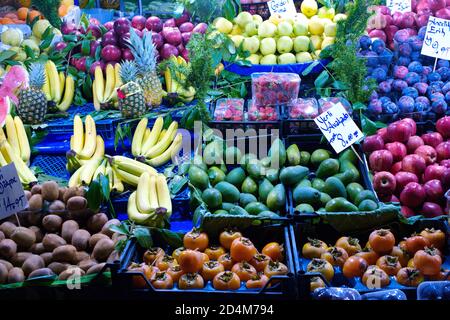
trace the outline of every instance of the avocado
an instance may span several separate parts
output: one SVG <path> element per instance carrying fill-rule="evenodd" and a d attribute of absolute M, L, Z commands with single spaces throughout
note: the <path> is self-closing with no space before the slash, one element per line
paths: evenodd
<path fill-rule="evenodd" d="M 325 184 L 323 191 L 329 195 L 333 198 L 340 197 L 347 198 L 347 195 L 345 187 L 343 183 L 338 178 L 334 177 L 330 177 L 326 179 Z"/>
<path fill-rule="evenodd" d="M 197 188 L 203 190 L 207 188 L 209 184 L 209 179 L 207 173 L 198 167 L 196 166 L 191 166 L 188 172 L 190 182 L 193 185 Z"/>
<path fill-rule="evenodd" d="M 340 165 L 338 160 L 336 159 L 330 158 L 321 162 L 316 172 L 316 176 L 321 179 L 325 179 L 338 173 L 339 171 L 339 167 Z"/>
<path fill-rule="evenodd" d="M 297 145 L 295 144 L 293 144 L 289 146 L 286 151 L 287 157 L 287 163 L 290 165 L 288 166 L 293 166 L 300 165 L 301 156 L 300 155 L 300 151 Z"/>
<path fill-rule="evenodd" d="M 321 164 L 320 163 L 324 161 L 325 160 L 330 158 L 330 153 L 328 150 L 322 149 L 317 149 L 311 154 L 311 158 L 310 160 L 313 165 L 317 167 Z"/>
<path fill-rule="evenodd" d="M 223 143 L 216 140 L 207 144 L 203 152 L 203 159 L 205 164 L 209 166 L 215 165 L 219 165 L 224 162 L 223 161 L 223 154 L 224 156 L 223 147 Z"/>
<path fill-rule="evenodd" d="M 295 207 L 295 211 L 301 213 L 314 213 L 315 211 L 313 207 L 309 204 L 303 203 Z"/>
<path fill-rule="evenodd" d="M 320 197 L 320 201 L 323 206 L 325 206 L 328 202 L 332 200 L 332 198 L 327 194 L 323 192 L 322 192 Z"/>
<path fill-rule="evenodd" d="M 262 166 L 266 168 L 270 167 L 271 161 L 270 157 L 266 157 L 262 159 L 261 160 L 260 162 Z"/>
<path fill-rule="evenodd" d="M 342 160 L 344 161 L 340 161 L 340 172 L 342 173 L 347 172 L 351 172 L 352 174 L 351 181 L 349 182 L 358 182 L 360 179 L 360 173 L 357 167 L 351 162 L 347 160 Z"/>
<path fill-rule="evenodd" d="M 257 195 L 258 191 L 258 186 L 254 180 L 250 177 L 246 177 L 242 184 L 241 189 L 242 192 L 246 193 L 250 193 L 256 195 Z"/>
<path fill-rule="evenodd" d="M 246 205 L 252 202 L 257 202 L 257 198 L 252 194 L 246 193 L 241 193 L 240 196 L 239 203 L 241 207 L 245 208 Z"/>
<path fill-rule="evenodd" d="M 248 215 L 248 212 L 246 210 L 239 206 L 235 205 L 229 212 L 229 214 L 234 215 L 244 216 Z"/>
<path fill-rule="evenodd" d="M 308 167 L 309 163 L 310 163 L 311 155 L 309 152 L 305 151 L 301 151 L 300 154 L 300 165 Z"/>
<path fill-rule="evenodd" d="M 223 181 L 214 186 L 216 187 L 215 188 L 221 192 L 223 201 L 226 202 L 234 203 L 238 202 L 240 197 L 240 193 L 238 189 L 235 186 L 228 182 L 224 181 Z"/>
<path fill-rule="evenodd" d="M 251 202 L 253 203 L 249 203 L 246 207 L 245 205 L 245 209 L 249 214 L 253 215 L 256 215 L 264 211 L 268 211 L 269 209 L 267 206 L 262 203 L 258 202 Z"/>
<path fill-rule="evenodd" d="M 363 190 L 357 195 L 354 201 L 354 203 L 357 207 L 363 200 L 369 199 L 375 202 L 377 202 L 377 199 L 375 195 L 372 191 L 368 190 Z"/>
<path fill-rule="evenodd" d="M 294 203 L 299 204 L 304 203 L 309 204 L 315 207 L 319 206 L 322 203 L 320 202 L 321 196 L 321 192 L 311 187 L 305 187 L 299 186 L 294 189 L 293 194 Z"/>
<path fill-rule="evenodd" d="M 226 165 L 222 163 L 220 166 L 220 170 L 224 173 L 227 174 L 228 170 Z"/>
<path fill-rule="evenodd" d="M 374 201 L 370 199 L 366 199 L 362 201 L 361 202 L 358 207 L 359 210 L 362 211 L 373 211 L 377 209 L 378 209 L 378 204 Z"/>
<path fill-rule="evenodd" d="M 325 186 L 325 181 L 319 178 L 314 178 L 312 181 L 312 182 L 311 186 L 316 189 L 322 192 Z"/>
<path fill-rule="evenodd" d="M 257 217 L 263 219 L 276 219 L 280 217 L 277 213 L 270 211 L 263 211 L 258 214 Z"/>
<path fill-rule="evenodd" d="M 279 176 L 279 170 L 277 169 L 270 169 L 270 168 L 266 170 L 266 177 L 272 184 L 276 184 L 278 182 Z"/>
<path fill-rule="evenodd" d="M 346 172 L 338 173 L 332 176 L 338 179 L 345 185 L 346 185 L 354 181 L 354 173 L 350 171 L 344 171 Z"/>
<path fill-rule="evenodd" d="M 281 168 L 285 165 L 286 161 L 286 150 L 283 142 L 278 138 L 276 138 L 274 142 L 273 142 L 268 154 L 270 156 L 271 160 L 271 164 L 272 168 Z"/>
<path fill-rule="evenodd" d="M 260 184 L 258 189 L 258 193 L 260 201 L 265 202 L 266 202 L 267 198 L 267 197 L 270 192 L 274 187 L 272 183 L 267 179 L 263 179 L 263 180 Z"/>
<path fill-rule="evenodd" d="M 353 149 L 349 148 L 348 148 L 339 155 L 339 161 L 350 161 L 351 163 L 356 165 L 358 161 L 358 159 Z"/>
<path fill-rule="evenodd" d="M 214 215 L 223 214 L 229 214 L 228 211 L 221 209 L 214 211 L 213 215 L 214 213 Z"/>
<path fill-rule="evenodd" d="M 209 171 L 207 171 L 210 182 L 213 186 L 219 182 L 224 181 L 226 176 L 224 172 L 222 170 L 215 166 L 212 167 L 207 170 Z"/>
<path fill-rule="evenodd" d="M 258 180 L 263 176 L 265 175 L 265 169 L 261 164 L 259 161 L 257 162 L 250 162 L 247 166 L 247 171 L 250 176 L 251 177 L 257 180 Z"/>
<path fill-rule="evenodd" d="M 322 207 L 318 209 L 317 212 L 326 212 L 326 209 Z"/>
<path fill-rule="evenodd" d="M 358 183 L 354 182 L 351 183 L 350 183 L 346 186 L 346 190 L 348 195 L 348 199 L 353 202 L 354 202 L 359 193 L 361 193 L 364 189 L 362 185 Z"/>
<path fill-rule="evenodd" d="M 227 202 L 223 202 L 222 205 L 221 209 L 226 211 L 229 212 L 235 205 L 235 204 Z"/>
<path fill-rule="evenodd" d="M 241 157 L 240 162 L 239 162 L 242 168 L 246 170 L 247 166 L 250 162 L 252 160 L 257 160 L 257 159 L 256 155 L 252 154 L 245 154 L 245 155 Z"/>
<path fill-rule="evenodd" d="M 309 173 L 309 169 L 307 167 L 303 167 L 303 166 L 298 165 L 296 166 L 286 167 L 281 170 L 280 173 L 280 180 L 284 185 L 291 186 L 295 185 L 297 183 L 307 177 Z"/>
<path fill-rule="evenodd" d="M 222 194 L 216 189 L 212 188 L 208 188 L 203 191 L 202 195 L 202 199 L 206 204 L 210 210 L 213 209 L 221 207 L 222 203 Z"/>
<path fill-rule="evenodd" d="M 296 187 L 300 186 L 305 187 L 312 187 L 312 185 L 311 181 L 307 178 L 306 178 L 302 180 L 294 187 Z"/>
<path fill-rule="evenodd" d="M 208 167 L 207 166 L 203 161 L 203 157 L 200 155 L 195 155 L 192 161 L 192 165 L 194 165 L 201 169 L 201 170 L 206 171 L 207 171 Z"/>
<path fill-rule="evenodd" d="M 281 209 L 284 209 L 286 205 L 286 196 L 285 187 L 281 184 L 277 184 L 269 193 L 266 202 L 268 208 L 272 211 L 277 211 Z"/>
<path fill-rule="evenodd" d="M 226 176 L 225 181 L 232 184 L 233 185 L 238 188 L 240 188 L 242 184 L 246 177 L 245 171 L 241 167 L 237 167 L 229 172 Z"/>
<path fill-rule="evenodd" d="M 225 163 L 228 165 L 232 165 L 239 164 L 242 156 L 241 150 L 238 148 L 233 146 L 231 147 L 226 148 L 225 153 Z"/>
<path fill-rule="evenodd" d="M 325 208 L 327 212 L 358 212 L 358 207 L 357 207 L 353 204 L 344 198 L 342 197 L 338 197 L 333 199 L 326 204 Z"/>

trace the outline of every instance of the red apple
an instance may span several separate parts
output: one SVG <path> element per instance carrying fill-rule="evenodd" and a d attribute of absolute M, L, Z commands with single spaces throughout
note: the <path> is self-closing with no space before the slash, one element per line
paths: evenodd
<path fill-rule="evenodd" d="M 444 116 L 436 122 L 436 128 L 437 130 L 445 139 L 450 138 L 450 116 Z"/>
<path fill-rule="evenodd" d="M 391 168 L 390 172 L 395 175 L 397 173 L 401 171 L 402 171 L 402 161 L 397 161 L 399 162 L 394 163 L 392 167 Z"/>
<path fill-rule="evenodd" d="M 406 147 L 403 143 L 399 142 L 391 142 L 393 143 L 388 143 L 385 145 L 385 149 L 391 152 L 393 157 L 393 161 L 395 162 L 400 161 L 407 155 L 407 151 Z"/>
<path fill-rule="evenodd" d="M 152 16 L 147 19 L 145 27 L 149 30 L 151 31 L 158 32 L 162 31 L 163 27 L 163 23 L 160 18 L 155 16 Z"/>
<path fill-rule="evenodd" d="M 428 166 L 425 170 L 423 177 L 423 182 L 426 182 L 435 179 L 441 179 L 441 178 L 444 173 L 446 168 L 437 164 L 433 164 L 433 165 Z"/>
<path fill-rule="evenodd" d="M 415 174 L 408 172 L 401 171 L 396 174 L 395 175 L 396 180 L 397 192 L 400 193 L 408 183 L 413 182 L 414 182 L 418 183 L 419 181 L 418 177 Z"/>
<path fill-rule="evenodd" d="M 426 201 L 434 202 L 441 201 L 443 197 L 444 193 L 442 186 L 441 181 L 437 179 L 432 179 L 434 180 L 427 181 L 423 186 L 425 190 L 426 196 Z"/>
<path fill-rule="evenodd" d="M 381 171 L 376 173 L 373 180 L 373 184 L 375 191 L 379 194 L 387 195 L 391 196 L 395 190 L 396 186 L 396 180 L 394 176 L 394 175 L 389 172 L 385 171 Z"/>
<path fill-rule="evenodd" d="M 437 157 L 438 161 L 449 159 L 450 159 L 450 141 L 446 141 L 439 144 L 436 148 Z"/>
<path fill-rule="evenodd" d="M 113 21 L 109 21 L 105 23 L 104 26 L 108 31 L 112 30 L 114 26 L 114 22 Z"/>
<path fill-rule="evenodd" d="M 376 150 L 371 154 L 369 158 L 370 168 L 374 171 L 376 172 L 381 171 L 386 171 L 390 170 L 391 167 L 393 162 L 393 157 L 391 153 L 387 150 Z"/>
<path fill-rule="evenodd" d="M 415 216 L 415 211 L 410 208 L 406 206 L 401 206 L 401 212 L 404 217 L 409 218 Z"/>
<path fill-rule="evenodd" d="M 409 123 L 412 129 L 411 135 L 416 135 L 417 130 L 417 126 L 415 121 L 413 119 L 409 118 L 405 118 L 399 121 L 404 122 Z"/>
<path fill-rule="evenodd" d="M 407 155 L 402 161 L 402 168 L 404 171 L 413 173 L 419 177 L 420 177 L 425 170 L 426 168 L 426 163 L 424 159 L 420 156 L 416 154 L 411 154 L 413 155 Z"/>
<path fill-rule="evenodd" d="M 436 151 L 433 147 L 426 145 L 425 145 L 417 148 L 414 153 L 422 157 L 425 161 L 427 166 L 435 163 L 437 159 L 437 155 Z"/>
<path fill-rule="evenodd" d="M 424 189 L 419 183 L 413 182 L 409 182 L 401 192 L 400 196 L 400 200 L 402 204 L 412 208 L 416 208 L 421 206 L 423 203 L 425 199 L 426 194 Z"/>
<path fill-rule="evenodd" d="M 399 203 L 401 201 L 394 195 L 392 195 L 390 201 L 391 202 L 395 203 Z"/>
<path fill-rule="evenodd" d="M 439 164 L 442 166 L 447 167 L 445 168 L 450 168 L 450 159 L 443 159 L 445 160 L 441 160 Z"/>
<path fill-rule="evenodd" d="M 408 139 L 407 146 L 408 153 L 414 153 L 415 150 L 419 147 L 425 144 L 421 137 L 415 135 L 413 136 L 412 136 Z"/>
<path fill-rule="evenodd" d="M 432 147 L 436 148 L 437 146 L 438 145 L 443 142 L 443 138 L 441 134 L 437 132 L 433 132 L 431 133 L 427 133 L 422 135 L 421 137 L 426 145 L 432 146 Z"/>
<path fill-rule="evenodd" d="M 374 151 L 384 149 L 384 143 L 383 139 L 380 135 L 376 134 L 376 135 L 369 136 L 365 138 L 363 145 L 363 151 L 369 154 L 373 152 Z"/>
<path fill-rule="evenodd" d="M 377 135 L 381 136 L 381 137 L 385 143 L 390 141 L 389 140 L 387 134 L 387 128 L 382 128 L 378 130 L 377 131 Z"/>
<path fill-rule="evenodd" d="M 137 15 L 133 17 L 131 23 L 132 27 L 141 31 L 145 28 L 147 19 L 143 16 L 139 15 Z"/>
<path fill-rule="evenodd" d="M 410 137 L 411 137 L 412 133 L 412 128 L 410 124 L 408 122 L 404 121 L 398 121 L 391 124 L 387 127 L 387 138 L 392 142 L 407 142 Z"/>
<path fill-rule="evenodd" d="M 440 216 L 442 216 L 444 213 L 440 205 L 437 204 L 432 202 L 425 202 L 422 207 L 420 211 L 420 215 L 421 214 L 427 218 L 432 218 Z"/>
<path fill-rule="evenodd" d="M 163 23 L 163 29 L 164 27 L 168 27 L 172 28 L 177 27 L 175 19 L 172 18 L 167 20 Z"/>

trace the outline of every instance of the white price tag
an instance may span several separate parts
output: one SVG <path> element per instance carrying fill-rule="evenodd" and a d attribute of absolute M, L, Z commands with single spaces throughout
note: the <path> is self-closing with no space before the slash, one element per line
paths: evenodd
<path fill-rule="evenodd" d="M 283 16 L 292 16 L 296 14 L 297 14 L 296 8 L 294 4 L 293 0 L 272 0 L 268 2 L 269 12 L 270 10 L 271 15 L 278 14 L 282 15 Z"/>
<path fill-rule="evenodd" d="M 425 36 L 421 52 L 424 56 L 425 55 L 446 60 L 450 60 L 450 20 L 442 19 L 434 17 L 430 17 L 428 22 Z"/>
<path fill-rule="evenodd" d="M 27 208 L 28 206 L 28 202 L 26 197 L 20 180 L 16 169 L 14 164 L 10 164 L 0 168 L 0 219 L 6 218 Z"/>
<path fill-rule="evenodd" d="M 411 4 L 411 0 L 386 0 L 386 5 L 390 10 L 392 14 L 396 12 L 404 13 L 406 12 L 410 12 L 412 11 Z"/>
<path fill-rule="evenodd" d="M 341 103 L 340 102 L 314 119 L 315 122 L 325 137 L 329 142 L 337 154 L 349 147 L 363 138 L 363 134 Z"/>

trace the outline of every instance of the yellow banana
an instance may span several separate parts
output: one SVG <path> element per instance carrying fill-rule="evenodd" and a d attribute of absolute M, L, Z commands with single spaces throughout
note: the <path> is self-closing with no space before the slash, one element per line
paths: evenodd
<path fill-rule="evenodd" d="M 82 166 L 79 168 L 74 172 L 69 180 L 68 185 L 70 187 L 76 187 L 81 185 L 80 178 L 81 172 L 83 171 L 84 167 Z"/>
<path fill-rule="evenodd" d="M 148 172 L 154 175 L 158 173 L 155 169 L 148 165 L 139 161 L 122 156 L 114 156 L 114 166 L 117 168 L 137 176 L 140 177 L 144 172 Z"/>
<path fill-rule="evenodd" d="M 139 181 L 139 177 L 135 175 L 125 171 L 118 168 L 114 168 L 114 173 L 117 174 L 118 178 L 122 181 L 130 185 L 135 187 L 137 186 Z"/>
<path fill-rule="evenodd" d="M 144 224 L 154 215 L 144 214 L 140 213 L 137 207 L 136 198 L 136 192 L 133 192 L 130 196 L 128 201 L 127 210 L 128 216 L 130 220 L 138 224 Z"/>
<path fill-rule="evenodd" d="M 45 67 L 45 81 L 42 89 L 46 97 L 47 101 L 52 101 L 52 97 L 50 89 L 50 82 L 48 74 Z"/>
<path fill-rule="evenodd" d="M 141 152 L 142 154 L 146 154 L 148 150 L 150 150 L 156 143 L 157 145 L 158 138 L 160 134 L 163 127 L 164 122 L 162 117 L 158 117 L 155 122 L 152 129 L 149 137 L 145 143 L 142 147 L 142 151 Z"/>
<path fill-rule="evenodd" d="M 149 186 L 149 196 L 150 208 L 155 209 L 155 210 L 159 207 L 157 190 L 156 185 L 156 175 L 152 175 L 151 177 L 150 175 Z"/>
<path fill-rule="evenodd" d="M 145 155 L 146 158 L 153 158 L 161 154 L 169 147 L 170 143 L 174 140 L 178 127 L 178 123 L 176 122 L 172 122 L 164 136 L 159 142 L 148 150 Z"/>
<path fill-rule="evenodd" d="M 0 167 L 8 165 L 8 163 L 2 153 L 0 151 Z"/>
<path fill-rule="evenodd" d="M 78 154 L 82 151 L 84 144 L 84 128 L 83 123 L 80 116 L 79 115 L 75 115 L 74 120 L 74 128 L 73 143 L 71 147 L 72 150 L 77 154 Z"/>
<path fill-rule="evenodd" d="M 82 150 L 79 154 L 79 156 L 83 159 L 87 159 L 91 158 L 95 151 L 96 147 L 96 127 L 95 123 L 93 119 L 90 115 L 87 115 L 86 118 L 85 122 L 86 126 L 85 141 L 84 146 Z"/>
<path fill-rule="evenodd" d="M 1 140 L 6 139 L 6 136 L 1 126 L 0 127 L 0 141 L 3 141 Z"/>
<path fill-rule="evenodd" d="M 64 96 L 61 102 L 57 107 L 60 111 L 65 111 L 71 106 L 75 92 L 75 88 L 74 79 L 69 74 L 65 80 L 65 89 Z"/>
<path fill-rule="evenodd" d="M 167 214 L 170 216 L 172 212 L 172 203 L 169 190 L 167 183 L 166 177 L 162 174 L 158 174 L 156 178 L 156 186 L 158 197 L 158 201 L 159 207 L 165 208 L 167 210 Z"/>
<path fill-rule="evenodd" d="M 70 149 L 73 150 L 74 139 L 74 135 L 71 135 L 70 142 Z"/>
<path fill-rule="evenodd" d="M 113 191 L 113 170 L 109 163 L 109 161 L 106 161 L 105 176 L 108 177 L 109 185 L 110 192 L 111 191 Z"/>
<path fill-rule="evenodd" d="M 93 180 L 96 180 L 100 174 L 105 175 L 106 175 L 106 160 L 103 160 L 96 170 L 95 171 L 93 176 Z"/>
<path fill-rule="evenodd" d="M 30 159 L 31 151 L 27 135 L 22 121 L 17 115 L 14 119 L 14 123 L 16 128 L 17 135 L 20 147 L 20 156 L 22 160 L 26 163 Z"/>
<path fill-rule="evenodd" d="M 56 66 L 53 61 L 49 60 L 48 60 L 46 64 L 46 69 L 48 76 L 49 81 L 50 91 L 52 98 L 53 101 L 58 104 L 60 102 L 61 98 L 61 92 L 59 78 L 58 72 Z"/>
<path fill-rule="evenodd" d="M 143 213 L 148 214 L 152 212 L 152 208 L 150 206 L 150 192 L 149 188 L 150 182 L 150 175 L 148 172 L 144 172 L 140 177 L 138 183 L 136 193 L 136 202 L 139 212 Z"/>
<path fill-rule="evenodd" d="M 19 140 L 17 135 L 17 131 L 15 126 L 13 117 L 9 114 L 8 114 L 6 118 L 5 125 L 6 129 L 7 139 L 11 147 L 15 153 L 16 155 L 20 156 L 21 154 Z"/>
<path fill-rule="evenodd" d="M 146 142 L 149 137 L 151 132 L 150 128 L 146 128 L 143 139 L 143 144 Z"/>
<path fill-rule="evenodd" d="M 95 93 L 100 104 L 105 102 L 104 101 L 105 97 L 104 96 L 105 86 L 104 81 L 103 74 L 102 70 L 100 66 L 97 66 L 95 69 L 95 79 L 96 85 L 97 86 L 93 87 L 96 91 Z"/>
<path fill-rule="evenodd" d="M 137 157 L 137 156 L 141 155 L 141 151 L 143 142 L 143 138 L 146 130 L 147 129 L 148 119 L 144 117 L 140 121 L 137 126 L 133 137 L 132 142 L 131 150 L 133 155 Z"/>
<path fill-rule="evenodd" d="M 166 86 L 166 91 L 169 93 L 173 92 L 172 89 L 172 79 L 171 72 L 169 68 L 167 68 L 164 73 L 164 75 Z"/>
<path fill-rule="evenodd" d="M 162 137 L 163 138 L 167 131 L 166 129 L 163 129 L 160 134 L 158 138 L 158 141 L 157 142 L 161 141 Z"/>
<path fill-rule="evenodd" d="M 14 163 L 22 183 L 27 185 L 33 182 L 37 181 L 37 179 L 32 172 L 21 158 L 16 154 L 14 152 L 10 144 L 5 139 L 1 144 L 0 149 L 6 161 L 9 163 L 13 162 Z"/>
<path fill-rule="evenodd" d="M 122 193 L 124 190 L 124 186 L 122 182 L 119 178 L 118 174 L 111 168 L 112 169 L 111 173 L 112 181 L 112 185 L 113 183 L 111 190 L 115 191 L 119 193 Z"/>
<path fill-rule="evenodd" d="M 116 89 L 123 85 L 122 80 L 120 74 L 121 65 L 118 63 L 117 63 L 114 68 L 115 74 L 115 88 Z"/>
<path fill-rule="evenodd" d="M 94 79 L 92 87 L 93 89 L 93 99 L 94 107 L 96 111 L 100 111 L 101 107 L 100 103 L 97 96 L 97 90 L 96 88 L 97 84 L 95 80 Z"/>
<path fill-rule="evenodd" d="M 101 160 L 99 159 L 93 159 L 83 166 L 84 168 L 81 173 L 80 176 L 81 183 L 84 185 L 89 185 L 91 182 L 94 176 L 95 171 L 98 167 Z"/>
<path fill-rule="evenodd" d="M 179 152 L 182 146 L 182 135 L 181 133 L 176 135 L 176 137 L 170 147 L 161 154 L 160 155 L 147 161 L 145 162 L 153 167 L 158 167 L 166 163 L 174 156 Z"/>
<path fill-rule="evenodd" d="M 110 64 L 108 64 L 106 68 L 106 82 L 105 86 L 103 99 L 105 103 L 109 101 L 114 90 L 115 82 L 115 71 L 114 67 Z"/>
<path fill-rule="evenodd" d="M 65 76 L 63 72 L 59 72 L 58 77 L 59 75 L 60 91 L 60 96 L 63 97 L 64 90 L 65 86 Z"/>

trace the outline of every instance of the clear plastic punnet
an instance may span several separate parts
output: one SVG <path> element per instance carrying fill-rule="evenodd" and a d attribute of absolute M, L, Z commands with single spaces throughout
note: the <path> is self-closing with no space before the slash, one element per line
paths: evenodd
<path fill-rule="evenodd" d="M 252 101 L 249 101 L 248 112 L 248 120 L 251 121 L 275 121 L 279 120 L 279 118 L 278 107 L 274 105 L 272 106 L 266 105 L 268 106 L 263 106 L 257 107 L 255 104 L 254 100 L 250 100 Z"/>
<path fill-rule="evenodd" d="M 319 106 L 317 100 L 314 98 L 299 98 L 292 101 L 288 106 L 289 110 L 289 119 L 313 119 L 319 115 Z"/>
<path fill-rule="evenodd" d="M 214 112 L 214 120 L 219 121 L 244 121 L 244 108 L 245 100 L 237 98 L 223 98 L 217 100 L 216 105 Z"/>
<path fill-rule="evenodd" d="M 319 109 L 320 113 L 321 113 L 325 112 L 331 108 L 336 104 L 341 103 L 347 112 L 351 112 L 352 108 L 350 102 L 345 99 L 346 98 L 338 97 L 328 97 L 324 98 L 321 98 L 318 100 L 319 104 Z"/>
<path fill-rule="evenodd" d="M 254 73 L 251 75 L 252 81 L 252 91 L 253 105 L 257 108 L 275 107 L 276 106 L 286 105 L 298 97 L 301 79 L 298 74 L 290 73 Z"/>

